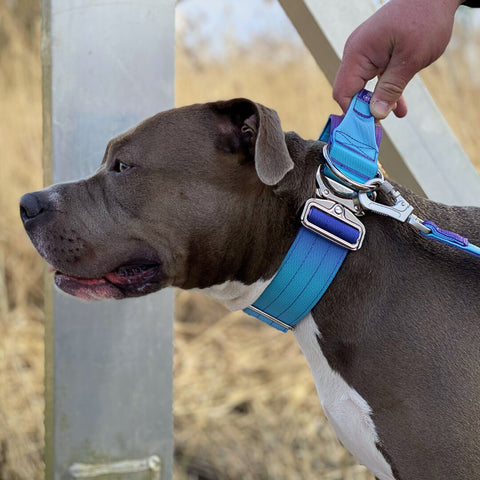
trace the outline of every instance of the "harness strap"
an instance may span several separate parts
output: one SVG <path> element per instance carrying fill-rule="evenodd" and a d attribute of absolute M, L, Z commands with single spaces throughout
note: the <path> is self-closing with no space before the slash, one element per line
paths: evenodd
<path fill-rule="evenodd" d="M 364 228 L 347 216 L 342 204 L 327 200 L 311 199 L 306 203 L 302 219 L 302 226 L 274 278 L 257 300 L 243 311 L 283 332 L 292 328 L 311 311 L 321 298 L 333 280 L 346 256 L 348 248 L 355 249 L 360 248 L 363 238 Z M 381 127 L 376 125 L 369 108 L 372 93 L 362 89 L 354 98 L 345 116 L 331 115 L 318 140 L 328 143 L 327 151 L 332 167 L 338 169 L 337 174 L 363 185 L 377 176 L 379 146 L 381 138 Z M 412 214 L 413 209 L 392 186 L 382 180 L 379 188 L 386 185 L 390 187 L 388 191 L 395 201 L 395 205 L 378 204 L 364 192 L 356 192 L 361 205 L 365 208 L 409 223 L 424 236 L 480 257 L 480 247 L 470 244 L 467 239 L 457 234 L 441 229 L 431 221 L 422 221 Z M 326 166 L 323 174 L 338 182 L 343 182 Z"/>
<path fill-rule="evenodd" d="M 349 249 L 358 249 L 361 245 L 364 233 L 363 225 L 349 217 L 341 204 L 327 200 L 311 199 L 306 203 L 302 219 L 302 226 L 274 278 L 257 300 L 243 311 L 283 332 L 292 328 L 311 311 L 321 298 L 333 280 L 345 258 Z M 345 182 L 349 179 L 365 185 L 377 175 L 379 146 L 381 138 L 381 127 L 375 125 L 375 118 L 370 114 L 369 105 L 372 93 L 362 89 L 354 98 L 345 116 L 331 115 L 318 140 L 328 143 L 328 155 L 339 176 L 343 174 Z M 365 191 L 356 193 L 362 207 L 409 223 L 424 236 L 480 257 L 480 247 L 470 244 L 466 238 L 440 228 L 431 221 L 423 221 L 411 213 L 413 209 L 389 183 L 382 180 L 379 188 L 389 186 L 388 192 L 392 195 L 395 205 L 376 204 Z M 324 173 L 337 182 L 343 182 L 326 166 Z"/>

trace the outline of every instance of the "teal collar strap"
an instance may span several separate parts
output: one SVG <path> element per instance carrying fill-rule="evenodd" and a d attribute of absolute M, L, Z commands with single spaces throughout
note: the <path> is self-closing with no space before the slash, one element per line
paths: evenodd
<path fill-rule="evenodd" d="M 257 300 L 243 311 L 284 332 L 292 328 L 311 311 L 321 298 L 333 280 L 344 260 L 348 251 L 360 248 L 364 234 L 363 226 L 350 211 L 340 204 L 328 199 L 312 198 L 306 204 L 302 216 L 302 225 L 294 241 L 274 278 Z M 319 139 L 329 144 L 329 156 L 336 167 L 348 176 L 362 183 L 375 177 L 378 169 L 377 165 L 379 136 L 376 136 L 374 119 L 369 112 L 370 92 L 363 90 L 355 96 L 345 117 L 331 116 Z M 339 181 L 330 171 L 328 175 L 335 180 Z"/>
<path fill-rule="evenodd" d="M 353 99 L 345 116 L 331 115 L 318 140 L 329 144 L 329 155 L 335 167 L 350 179 L 363 184 L 376 176 L 378 169 L 378 155 L 382 132 L 381 125 L 375 125 L 375 119 L 370 113 L 369 106 L 371 98 L 371 92 L 362 89 Z M 333 173 L 327 171 L 327 175 L 335 180 Z"/>
<path fill-rule="evenodd" d="M 371 93 L 363 89 L 354 97 L 345 117 L 331 115 L 319 139 L 328 144 L 323 148 L 326 165 L 322 164 L 317 171 L 317 195 L 324 198 L 313 198 L 307 201 L 301 218 L 302 224 L 299 232 L 274 278 L 258 299 L 244 311 L 282 331 L 292 329 L 318 302 L 333 280 L 349 250 L 356 250 L 361 247 L 365 231 L 363 226 L 355 216 L 365 211 L 370 211 L 387 216 L 408 224 L 425 237 L 453 247 L 476 257 L 480 257 L 480 248 L 456 233 L 441 229 L 431 221 L 424 221 L 413 214 L 413 208 L 390 183 L 377 174 L 378 147 L 381 139 L 381 126 L 376 126 L 369 109 Z M 374 191 L 380 191 L 390 199 L 390 204 L 376 203 Z"/>
<path fill-rule="evenodd" d="M 347 253 L 347 249 L 302 226 L 273 280 L 261 295 L 245 312 L 284 332 L 292 328 L 303 318 L 308 314 L 325 292 L 339 269 Z"/>

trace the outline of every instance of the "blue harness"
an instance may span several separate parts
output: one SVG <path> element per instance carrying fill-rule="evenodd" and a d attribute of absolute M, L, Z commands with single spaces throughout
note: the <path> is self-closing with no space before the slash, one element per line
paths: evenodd
<path fill-rule="evenodd" d="M 412 213 L 413 209 L 394 187 L 383 178 L 378 169 L 378 155 L 381 136 L 381 129 L 370 112 L 371 91 L 361 90 L 353 99 L 345 116 L 331 115 L 318 140 L 326 143 L 324 150 L 325 164 L 320 165 L 316 177 L 317 183 L 316 198 L 311 198 L 306 202 L 301 218 L 302 226 L 272 281 L 256 301 L 243 311 L 283 332 L 291 329 L 311 311 L 321 298 L 333 280 L 349 250 L 357 250 L 361 247 L 365 233 L 364 225 L 356 218 L 367 210 L 389 216 L 411 225 L 424 236 L 480 257 L 480 248 L 470 244 L 468 240 L 455 233 L 440 229 L 433 222 L 421 220 Z M 394 205 L 386 205 L 375 202 L 375 192 L 381 190 L 393 200 Z"/>

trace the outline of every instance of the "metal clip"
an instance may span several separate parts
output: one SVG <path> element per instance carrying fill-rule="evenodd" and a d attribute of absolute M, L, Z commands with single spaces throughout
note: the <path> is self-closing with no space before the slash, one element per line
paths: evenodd
<path fill-rule="evenodd" d="M 391 198 L 395 202 L 394 205 L 385 205 L 372 200 L 369 196 L 367 192 L 359 192 L 359 202 L 363 208 L 383 215 L 388 216 L 403 222 L 407 221 L 408 217 L 412 214 L 413 208 L 389 182 L 384 181 L 378 185 L 378 190 L 383 192 Z M 378 184 L 378 180 L 374 181 Z"/>
<path fill-rule="evenodd" d="M 317 185 L 316 194 L 319 197 L 333 201 L 342 205 L 352 211 L 355 215 L 360 216 L 364 213 L 358 201 L 358 192 L 357 192 L 334 180 L 327 178 L 323 171 L 324 164 L 317 169 L 316 178 Z"/>
<path fill-rule="evenodd" d="M 402 196 L 399 191 L 394 188 L 389 182 L 384 180 L 378 187 L 378 189 L 387 195 L 395 202 L 394 205 L 386 205 L 376 202 L 370 198 L 367 192 L 359 192 L 359 202 L 364 209 L 372 211 L 382 215 L 388 216 L 401 222 L 405 222 L 417 230 L 427 234 L 431 231 L 428 227 L 424 225 L 422 220 L 411 212 L 415 209 Z"/>
<path fill-rule="evenodd" d="M 412 213 L 408 218 L 407 221 L 408 224 L 418 231 L 427 234 L 431 233 L 431 229 L 425 225 L 423 224 L 423 220 L 422 220 Z"/>

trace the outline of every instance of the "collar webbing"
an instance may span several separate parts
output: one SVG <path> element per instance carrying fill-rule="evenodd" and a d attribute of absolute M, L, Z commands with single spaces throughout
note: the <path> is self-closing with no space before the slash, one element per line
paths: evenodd
<path fill-rule="evenodd" d="M 335 276 L 347 253 L 347 249 L 315 233 L 311 230 L 302 226 L 273 280 L 252 306 L 243 310 L 247 313 L 284 332 L 296 325 L 299 321 L 307 315 L 322 296 Z"/>
<path fill-rule="evenodd" d="M 272 281 L 260 296 L 245 312 L 284 332 L 292 328 L 311 311 L 321 298 L 335 277 L 351 245 L 360 245 L 361 230 L 356 223 L 349 221 L 343 207 L 327 200 L 319 201 L 315 199 L 308 202 L 302 220 L 303 224 Z M 319 139 L 330 144 L 330 158 L 343 173 L 361 182 L 375 177 L 378 169 L 377 163 L 380 134 L 375 131 L 374 120 L 369 110 L 370 92 L 362 90 L 353 99 L 349 109 L 344 117 L 331 116 Z"/>
<path fill-rule="evenodd" d="M 366 90 L 361 90 L 353 99 L 345 116 L 331 115 L 318 140 L 329 144 L 329 156 L 336 167 L 348 177 L 363 184 L 376 176 L 378 169 L 378 155 L 382 132 L 381 126 L 375 124 L 375 119 L 371 114 L 369 108 L 372 93 Z M 335 179 L 333 173 L 327 172 L 328 176 Z"/>

